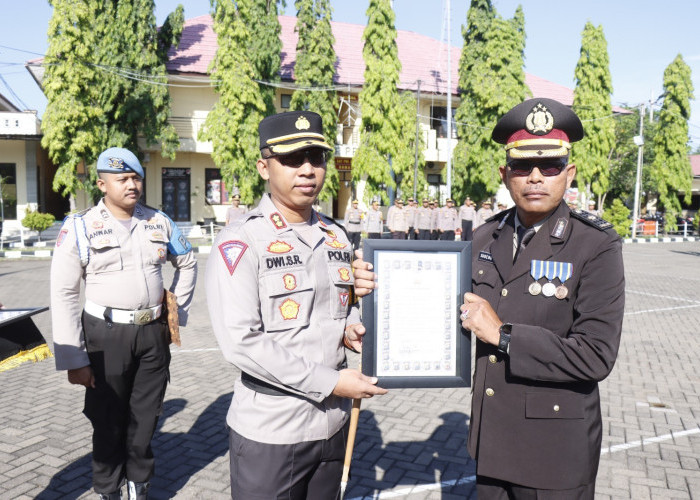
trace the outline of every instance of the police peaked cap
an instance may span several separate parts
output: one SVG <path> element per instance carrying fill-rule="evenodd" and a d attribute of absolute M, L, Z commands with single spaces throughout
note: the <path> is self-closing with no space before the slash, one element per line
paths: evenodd
<path fill-rule="evenodd" d="M 145 178 L 144 170 L 136 156 L 130 151 L 123 148 L 113 147 L 105 150 L 99 155 L 96 169 L 98 173 L 125 173 L 132 172 L 138 174 L 141 178 Z"/>
<path fill-rule="evenodd" d="M 506 145 L 505 149 L 510 159 L 552 158 L 568 156 L 571 148 L 571 143 L 578 141 L 583 138 L 584 134 L 582 123 L 576 114 L 567 106 L 555 100 L 546 98 L 533 98 L 519 104 L 506 113 L 498 122 L 492 131 L 492 138 L 495 142 Z"/>
<path fill-rule="evenodd" d="M 332 146 L 327 143 L 323 134 L 322 118 L 319 114 L 308 111 L 291 111 L 266 117 L 260 123 L 258 128 L 260 143 L 260 149 L 268 148 L 274 154 L 285 154 L 304 149 L 318 147 L 327 150 L 333 150 Z"/>

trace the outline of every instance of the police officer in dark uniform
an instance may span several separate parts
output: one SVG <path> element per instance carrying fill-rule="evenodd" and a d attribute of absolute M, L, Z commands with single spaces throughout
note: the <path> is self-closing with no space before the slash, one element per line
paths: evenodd
<path fill-rule="evenodd" d="M 192 248 L 173 221 L 163 212 L 141 204 L 144 171 L 135 155 L 124 148 L 108 148 L 97 160 L 98 188 L 105 194 L 97 206 L 66 218 L 57 239 L 51 269 L 51 302 L 56 369 L 67 370 L 69 383 L 86 386 L 84 413 L 93 425 L 93 486 L 101 499 L 116 500 L 121 498 L 121 488 L 126 481 L 129 500 L 146 500 L 150 480 L 154 471 L 154 459 L 150 444 L 161 410 L 169 374 L 170 351 L 168 330 L 164 320 L 162 267 L 168 260 L 176 269 L 171 290 L 177 296 L 178 316 L 181 325 L 185 325 L 195 285 L 197 267 Z M 84 283 L 85 301 L 81 308 L 80 296 L 81 282 Z"/>
<path fill-rule="evenodd" d="M 568 162 L 571 143 L 584 137 L 580 119 L 567 107 L 552 99 L 536 98 L 521 103 L 506 114 L 494 128 L 492 138 L 506 147 L 506 163 L 499 172 L 516 206 L 495 215 L 473 233 L 473 293 L 466 294 L 461 316 L 463 326 L 478 338 L 468 450 L 477 461 L 477 491 L 480 499 L 560 498 L 593 499 L 602 438 L 602 427 L 598 382 L 607 377 L 615 362 L 619 346 L 624 305 L 624 274 L 620 239 L 610 224 L 587 212 L 569 210 L 562 197 L 575 178 L 576 166 Z"/>

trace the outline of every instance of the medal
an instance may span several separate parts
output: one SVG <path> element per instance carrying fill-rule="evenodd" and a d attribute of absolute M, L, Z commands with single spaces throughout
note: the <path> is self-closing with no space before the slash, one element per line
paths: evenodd
<path fill-rule="evenodd" d="M 549 282 L 542 286 L 542 294 L 547 297 L 550 297 L 554 295 L 556 290 L 556 286 L 551 282 Z"/>
<path fill-rule="evenodd" d="M 544 261 L 536 260 L 532 260 L 530 273 L 535 281 L 531 283 L 528 289 L 529 293 L 534 296 L 538 295 L 542 292 L 542 287 L 538 281 L 544 276 Z"/>
<path fill-rule="evenodd" d="M 548 283 L 544 284 L 542 288 L 542 294 L 547 297 L 550 297 L 554 295 L 556 287 L 552 281 L 557 275 L 557 270 L 558 262 L 550 261 L 544 261 L 545 269 L 545 276 L 548 280 Z"/>
<path fill-rule="evenodd" d="M 540 294 L 542 290 L 542 286 L 536 281 L 532 283 L 531 283 L 528 290 L 531 295 L 535 296 Z"/>
<path fill-rule="evenodd" d="M 568 293 L 568 289 L 563 285 L 558 286 L 555 291 L 555 297 L 560 300 L 565 299 Z"/>

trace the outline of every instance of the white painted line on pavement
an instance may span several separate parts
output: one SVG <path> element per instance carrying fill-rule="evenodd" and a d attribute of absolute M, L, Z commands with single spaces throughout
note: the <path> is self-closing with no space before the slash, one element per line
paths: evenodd
<path fill-rule="evenodd" d="M 625 316 L 640 314 L 651 313 L 669 311 L 675 310 L 692 308 L 696 308 L 700 307 L 700 304 L 694 304 L 692 305 L 682 306 L 663 308 L 655 309 L 651 309 L 639 311 L 629 312 L 624 313 L 624 317 Z"/>
<path fill-rule="evenodd" d="M 372 496 L 355 497 L 348 500 L 377 500 L 403 497 L 415 493 L 433 490 L 445 487 L 450 487 L 458 485 L 474 483 L 476 479 L 475 475 L 472 476 L 459 478 L 454 480 L 442 481 L 437 483 L 417 485 L 406 488 L 400 490 L 383 492 Z"/>
<path fill-rule="evenodd" d="M 676 432 L 669 434 L 649 438 L 645 438 L 641 440 L 628 443 L 624 443 L 607 447 L 603 447 L 601 450 L 601 455 L 643 446 L 648 444 L 671 440 L 691 435 L 700 433 L 700 428 L 697 428 L 688 430 Z"/>
<path fill-rule="evenodd" d="M 700 304 L 700 301 L 678 297 L 668 296 L 667 295 L 655 294 L 641 291 L 631 290 L 625 290 L 626 293 L 630 293 L 635 294 L 668 299 L 681 301 L 694 303 L 695 304 Z"/>

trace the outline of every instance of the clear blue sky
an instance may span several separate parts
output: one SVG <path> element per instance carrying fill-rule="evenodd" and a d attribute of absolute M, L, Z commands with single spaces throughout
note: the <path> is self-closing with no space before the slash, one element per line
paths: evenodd
<path fill-rule="evenodd" d="M 694 94 L 700 98 L 700 39 L 696 33 L 700 16 L 700 2 L 696 0 L 540 0 L 491 0 L 499 14 L 510 19 L 519 4 L 523 5 L 526 23 L 525 68 L 527 72 L 568 87 L 574 87 L 573 72 L 578 59 L 582 30 L 587 20 L 603 27 L 607 41 L 614 90 L 613 104 L 635 105 L 661 94 L 664 68 L 680 53 L 693 72 Z M 46 0 L 2 0 L 2 14 L 0 21 L 0 74 L 22 103 L 9 90 L 0 79 L 0 92 L 22 108 L 35 109 L 42 114 L 46 104 L 45 98 L 22 64 L 46 51 L 46 32 L 52 9 Z M 394 0 L 397 28 L 416 32 L 447 41 L 445 7 L 447 0 Z M 364 25 L 368 0 L 332 0 L 334 20 Z M 179 3 L 184 4 L 186 19 L 210 12 L 210 0 L 156 0 L 158 23 L 162 22 L 169 12 Z M 451 41 L 454 46 L 462 46 L 461 26 L 465 23 L 469 0 L 451 0 Z M 695 99 L 689 130 L 695 145 L 700 145 L 700 99 Z M 294 0 L 287 0 L 286 14 L 295 15 Z"/>

